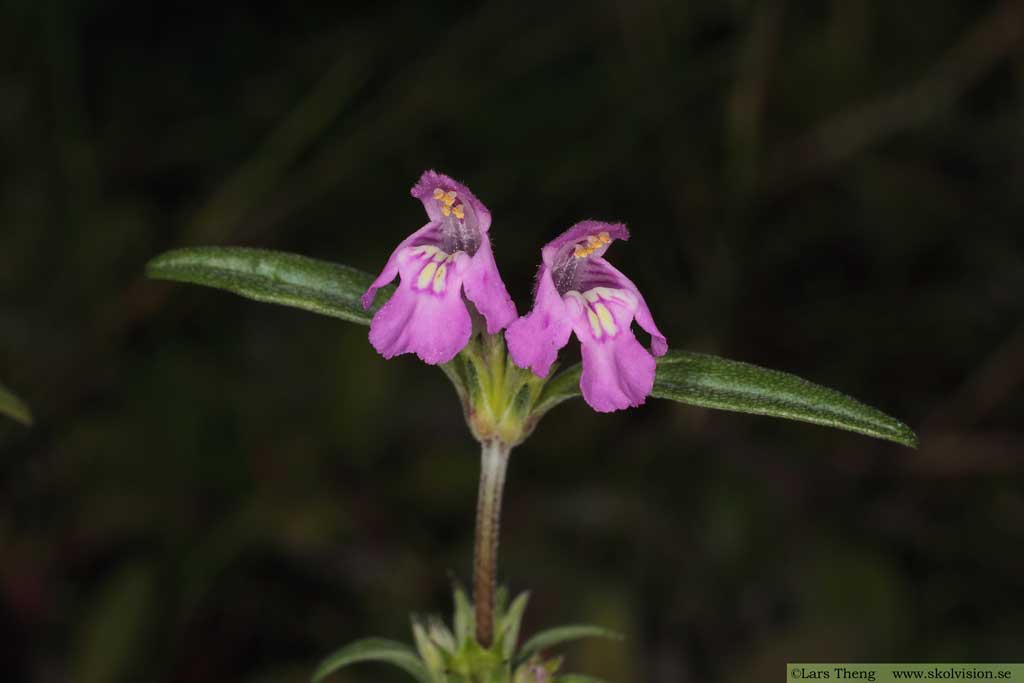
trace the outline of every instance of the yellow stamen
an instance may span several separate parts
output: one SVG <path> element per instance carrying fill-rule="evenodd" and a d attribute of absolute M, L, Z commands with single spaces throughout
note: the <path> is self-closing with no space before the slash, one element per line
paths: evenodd
<path fill-rule="evenodd" d="M 610 243 L 611 239 L 608 232 L 603 232 L 599 234 L 587 236 L 584 243 L 577 244 L 574 250 L 574 256 L 578 259 L 586 257 L 592 254 L 606 244 Z"/>
<path fill-rule="evenodd" d="M 436 268 L 437 269 L 433 279 L 432 287 L 434 292 L 438 294 L 442 293 L 444 291 L 446 283 L 446 273 L 447 267 L 443 264 Z"/>
<path fill-rule="evenodd" d="M 436 188 L 433 192 L 433 197 L 437 200 L 441 200 L 445 195 L 444 190 L 440 188 Z"/>
<path fill-rule="evenodd" d="M 457 195 L 456 191 L 449 191 L 445 193 L 443 200 L 444 204 L 450 207 L 453 205 L 456 199 Z"/>
<path fill-rule="evenodd" d="M 449 216 L 451 213 L 451 209 L 448 205 L 444 204 L 439 208 L 444 216 Z"/>
<path fill-rule="evenodd" d="M 433 278 L 438 267 L 436 263 L 431 260 L 421 271 L 417 280 L 417 285 L 419 289 L 425 289 L 430 285 L 432 277 Z"/>
<path fill-rule="evenodd" d="M 464 220 L 464 208 L 461 204 L 455 206 L 452 210 L 456 217 L 460 220 Z"/>

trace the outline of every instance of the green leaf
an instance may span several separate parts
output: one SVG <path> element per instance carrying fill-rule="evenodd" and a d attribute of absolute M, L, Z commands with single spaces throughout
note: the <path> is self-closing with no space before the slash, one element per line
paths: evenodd
<path fill-rule="evenodd" d="M 513 653 L 518 640 L 522 620 L 529 598 L 529 592 L 523 592 L 514 600 L 508 609 L 501 617 L 501 642 L 503 655 L 506 660 L 511 659 Z"/>
<path fill-rule="evenodd" d="M 289 253 L 238 247 L 199 247 L 173 250 L 156 257 L 147 264 L 146 273 L 149 278 L 186 282 L 226 290 L 250 299 L 294 307 L 369 326 L 373 314 L 391 295 L 393 287 L 382 288 L 369 312 L 362 309 L 360 297 L 375 279 L 372 275 L 346 266 Z"/>
<path fill-rule="evenodd" d="M 794 375 L 704 354 L 676 351 L 659 359 L 655 385 L 651 395 L 699 406 L 786 418 L 847 430 L 917 448 L 917 436 L 903 423 L 840 392 L 809 382 Z"/>
<path fill-rule="evenodd" d="M 430 671 L 435 672 L 443 671 L 444 665 L 444 652 L 440 646 L 431 639 L 424 624 L 414 618 L 412 622 L 412 627 L 414 635 L 414 641 L 421 660 Z"/>
<path fill-rule="evenodd" d="M 30 410 L 21 400 L 2 385 L 0 383 L 0 414 L 5 415 L 23 424 L 28 425 L 32 425 L 32 416 Z"/>
<path fill-rule="evenodd" d="M 454 590 L 454 609 L 453 622 L 455 639 L 458 647 L 474 638 L 475 628 L 475 612 L 474 607 L 464 589 L 457 585 Z"/>
<path fill-rule="evenodd" d="M 792 419 L 855 432 L 917 448 L 918 440 L 914 432 L 903 423 L 840 392 L 809 382 L 794 375 L 705 354 L 681 351 L 671 351 L 659 360 L 652 396 L 703 407 Z M 552 380 L 542 397 L 551 406 L 579 394 L 578 385 L 581 369 L 578 364 Z"/>
<path fill-rule="evenodd" d="M 536 653 L 564 642 L 594 637 L 622 640 L 622 635 L 615 632 L 598 626 L 582 624 L 558 627 L 539 632 L 525 642 L 516 657 L 515 664 L 517 666 L 528 660 Z"/>
<path fill-rule="evenodd" d="M 413 649 L 405 644 L 390 640 L 370 638 L 353 642 L 335 652 L 323 660 L 316 670 L 312 678 L 313 683 L 318 683 L 336 671 L 355 663 L 374 661 L 388 663 L 401 668 L 422 683 L 426 683 L 429 679 L 428 671 Z"/>

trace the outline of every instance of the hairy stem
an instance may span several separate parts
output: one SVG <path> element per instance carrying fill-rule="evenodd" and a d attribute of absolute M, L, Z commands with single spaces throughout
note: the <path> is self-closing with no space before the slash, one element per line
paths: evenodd
<path fill-rule="evenodd" d="M 500 440 L 494 439 L 483 443 L 481 457 L 481 474 L 479 488 L 475 543 L 473 588 L 475 612 L 475 632 L 478 643 L 484 647 L 489 647 L 493 639 L 494 603 L 502 494 L 508 458 L 511 447 Z"/>

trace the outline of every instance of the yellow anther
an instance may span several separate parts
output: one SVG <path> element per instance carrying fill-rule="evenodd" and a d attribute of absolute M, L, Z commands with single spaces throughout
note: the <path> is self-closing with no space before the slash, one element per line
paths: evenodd
<path fill-rule="evenodd" d="M 434 199 L 438 200 L 442 199 L 445 195 L 444 189 L 438 188 L 434 188 L 433 195 Z"/>
<path fill-rule="evenodd" d="M 456 217 L 460 220 L 464 220 L 464 208 L 462 204 L 454 206 L 452 210 Z"/>
<path fill-rule="evenodd" d="M 574 256 L 578 259 L 586 257 L 590 255 L 599 249 L 604 245 L 610 243 L 611 239 L 607 232 L 603 232 L 598 235 L 591 235 L 586 237 L 585 243 L 577 244 L 574 250 Z"/>
<path fill-rule="evenodd" d="M 443 203 L 450 207 L 454 204 L 454 203 L 458 194 L 454 191 L 449 191 L 444 194 Z"/>
<path fill-rule="evenodd" d="M 438 268 L 437 264 L 431 260 L 421 271 L 417 280 L 417 285 L 419 289 L 426 289 L 430 284 Z"/>
<path fill-rule="evenodd" d="M 441 204 L 443 205 L 439 208 L 444 216 L 449 216 L 451 213 L 451 208 L 447 205 L 446 204 Z"/>
<path fill-rule="evenodd" d="M 438 267 L 434 276 L 432 286 L 434 292 L 438 294 L 442 293 L 444 291 L 446 283 L 446 274 L 447 266 L 442 264 Z"/>

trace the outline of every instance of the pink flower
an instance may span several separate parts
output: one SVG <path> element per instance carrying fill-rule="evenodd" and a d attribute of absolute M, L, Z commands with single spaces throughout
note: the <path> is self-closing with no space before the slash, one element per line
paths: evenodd
<path fill-rule="evenodd" d="M 463 294 L 485 318 L 488 333 L 495 334 L 516 318 L 517 312 L 497 269 L 488 236 L 491 219 L 490 212 L 465 186 L 436 171 L 426 171 L 411 191 L 412 196 L 421 200 L 430 220 L 427 224 L 401 242 L 389 258 L 382 271 L 361 299 L 365 309 L 371 306 L 377 289 L 392 281 L 397 274 L 401 281 L 396 292 L 372 319 L 369 338 L 375 349 L 386 358 L 412 352 L 428 364 L 447 363 L 466 345 L 472 334 L 472 322 Z"/>
<path fill-rule="evenodd" d="M 652 336 L 652 354 L 660 356 L 667 352 L 667 341 L 659 331 L 641 294 L 632 282 L 602 257 L 614 240 L 630 238 L 625 225 L 585 221 L 575 225 L 543 248 L 533 311 L 510 324 L 505 335 L 511 357 L 518 366 L 531 369 L 537 376 L 546 377 L 560 349 L 568 343 L 570 333 L 574 332 L 581 343 L 583 367 L 580 385 L 585 401 L 600 413 L 641 405 L 652 390 L 655 374 L 655 358 L 636 339 L 631 328 L 633 319 Z"/>

